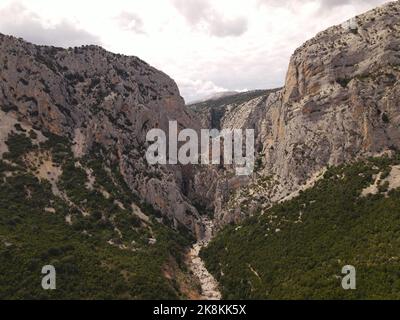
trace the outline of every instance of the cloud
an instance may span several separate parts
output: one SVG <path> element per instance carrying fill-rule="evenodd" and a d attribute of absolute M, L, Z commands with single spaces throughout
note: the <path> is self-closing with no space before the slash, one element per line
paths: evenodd
<path fill-rule="evenodd" d="M 86 31 L 79 28 L 71 22 L 63 20 L 54 25 L 44 26 L 41 17 L 29 10 L 21 4 L 15 2 L 1 9 L 0 12 L 0 32 L 22 38 L 35 44 L 44 45 L 50 45 L 64 47 L 71 47 L 89 44 L 95 44 L 100 45 L 101 41 L 97 36 L 93 35 Z"/>
<path fill-rule="evenodd" d="M 290 0 L 286 1 L 276 0 L 258 0 L 260 5 L 264 5 L 276 7 L 279 6 L 288 8 L 293 11 L 296 11 L 298 7 L 308 3 L 314 3 L 319 5 L 319 12 L 323 11 L 325 12 L 341 6 L 350 5 L 354 6 L 361 5 L 377 5 L 382 4 L 382 0 L 362 0 L 364 1 L 356 0 Z"/>
<path fill-rule="evenodd" d="M 319 1 L 321 4 L 321 8 L 326 9 L 331 9 L 335 7 L 346 5 L 356 5 L 360 3 L 362 1 L 356 0 L 321 0 Z M 377 5 L 382 3 L 382 1 L 372 0 L 363 0 L 362 2 L 365 4 L 375 4 Z"/>
<path fill-rule="evenodd" d="M 115 18 L 118 22 L 119 26 L 124 30 L 133 32 L 137 34 L 144 34 L 144 25 L 142 20 L 137 14 L 129 12 L 123 11 Z"/>
<path fill-rule="evenodd" d="M 202 97 L 210 96 L 216 93 L 229 91 L 226 88 L 220 87 L 211 81 L 207 80 L 201 80 L 181 79 L 177 79 L 177 83 L 180 89 L 181 95 L 185 97 L 186 103 L 191 103 Z"/>
<path fill-rule="evenodd" d="M 247 30 L 248 26 L 247 20 L 243 17 L 239 17 L 232 19 L 217 19 L 215 16 L 214 19 L 210 20 L 210 26 L 209 26 L 211 34 L 219 37 L 234 36 L 239 36 L 243 34 Z"/>
<path fill-rule="evenodd" d="M 184 17 L 192 27 L 205 27 L 210 34 L 217 37 L 239 36 L 245 33 L 248 28 L 248 20 L 244 17 L 227 18 L 213 8 L 207 0 L 173 0 L 173 3 L 176 8 Z"/>
<path fill-rule="evenodd" d="M 331 10 L 342 6 L 350 5 L 355 7 L 361 5 L 370 5 L 377 6 L 383 2 L 380 0 L 365 0 L 361 1 L 357 0 L 320 0 L 320 2 L 320 13 L 321 11 L 325 13 L 330 13 Z"/>
<path fill-rule="evenodd" d="M 173 3 L 178 10 L 186 19 L 191 25 L 195 25 L 203 20 L 207 19 L 207 15 L 212 11 L 210 6 L 208 2 L 203 0 L 174 0 Z"/>

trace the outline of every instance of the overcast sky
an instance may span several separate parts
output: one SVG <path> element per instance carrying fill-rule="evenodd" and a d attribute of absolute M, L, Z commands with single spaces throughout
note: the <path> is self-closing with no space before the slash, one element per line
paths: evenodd
<path fill-rule="evenodd" d="M 185 101 L 192 101 L 220 91 L 243 90 L 278 87 L 283 85 L 290 56 L 297 47 L 320 31 L 332 25 L 341 23 L 354 16 L 389 1 L 380 0 L 190 0 L 27 0 L 0 0 L 0 32 L 17 36 L 37 44 L 46 44 L 66 47 L 87 44 L 98 44 L 113 52 L 137 56 L 170 75 L 177 82 Z"/>

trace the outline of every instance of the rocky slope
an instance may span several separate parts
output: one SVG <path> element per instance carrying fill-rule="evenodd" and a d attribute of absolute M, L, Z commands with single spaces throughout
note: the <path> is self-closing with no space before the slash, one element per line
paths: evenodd
<path fill-rule="evenodd" d="M 351 29 L 344 25 L 335 26 L 321 33 L 298 49 L 291 59 L 284 89 L 268 100 L 267 107 L 268 111 L 264 121 L 270 129 L 263 134 L 266 170 L 279 177 L 280 185 L 285 186 L 281 192 L 290 192 L 327 165 L 334 165 L 358 158 L 377 154 L 391 149 L 396 151 L 400 145 L 399 135 L 400 113 L 399 107 L 400 45 L 400 5 L 398 1 L 371 11 L 355 18 L 357 29 Z"/>
<path fill-rule="evenodd" d="M 400 147 L 400 93 L 400 5 L 398 0 L 354 18 L 355 23 L 345 23 L 325 30 L 296 50 L 291 59 L 284 88 L 255 98 L 251 97 L 238 102 L 228 102 L 216 107 L 214 100 L 208 103 L 212 111 L 210 115 L 204 112 L 205 103 L 192 109 L 199 113 L 205 126 L 224 128 L 252 128 L 256 130 L 258 158 L 256 166 L 257 172 L 247 180 L 222 173 L 225 184 L 219 186 L 215 203 L 217 224 L 223 225 L 231 221 L 236 221 L 259 210 L 265 210 L 272 203 L 290 197 L 305 186 L 310 186 L 327 167 L 370 156 L 395 151 Z"/>
<path fill-rule="evenodd" d="M 230 127 L 228 121 L 234 114 L 238 114 L 243 121 L 254 121 L 255 115 L 250 117 L 251 110 L 257 105 L 262 106 L 261 102 L 265 102 L 266 99 L 271 92 L 278 91 L 276 90 L 257 90 L 241 93 L 232 93 L 226 96 L 219 97 L 188 105 L 188 108 L 194 112 L 197 115 L 201 122 L 202 128 L 219 129 L 228 128 Z M 249 113 L 245 115 L 240 114 L 240 109 L 246 109 Z M 242 125 L 231 123 L 231 125 L 235 125 L 237 126 L 231 128 L 242 128 Z M 250 101 L 254 101 L 249 108 L 246 108 Z"/>
<path fill-rule="evenodd" d="M 137 58 L 112 54 L 97 46 L 66 49 L 36 46 L 10 36 L 0 35 L 0 256 L 2 261 L 0 294 L 0 298 L 62 298 L 85 299 L 102 298 L 142 299 L 195 297 L 199 294 L 195 279 L 183 264 L 184 254 L 196 235 L 201 238 L 203 229 L 198 211 L 184 194 L 187 177 L 183 172 L 191 169 L 178 166 L 149 166 L 145 158 L 147 144 L 145 140 L 148 130 L 159 127 L 168 132 L 168 120 L 176 120 L 180 128 L 195 127 L 197 122 L 185 107 L 175 82 L 166 75 Z M 53 264 L 59 273 L 57 280 L 60 290 L 45 294 L 36 281 L 42 265 Z"/>
<path fill-rule="evenodd" d="M 108 160 L 118 168 L 131 190 L 141 199 L 153 207 L 174 223 L 176 227 L 180 225 L 194 233 L 201 231 L 197 223 L 199 214 L 182 193 L 183 182 L 181 168 L 175 166 L 169 167 L 149 167 L 144 157 L 147 145 L 145 138 L 148 130 L 158 127 L 168 132 L 168 120 L 176 120 L 181 128 L 190 127 L 196 128 L 196 123 L 185 107 L 175 82 L 163 73 L 153 68 L 136 57 L 128 57 L 110 53 L 97 46 L 90 46 L 65 50 L 51 47 L 39 47 L 8 36 L 0 35 L 0 104 L 3 111 L 10 117 L 39 130 L 65 137 L 73 143 L 74 157 L 80 158 L 90 153 L 98 145 L 106 150 Z M 11 128 L 2 127 L 1 137 L 6 137 Z"/>
<path fill-rule="evenodd" d="M 394 157 L 378 157 L 360 161 L 352 164 L 329 168 L 321 179 L 313 186 L 291 200 L 274 206 L 262 214 L 257 214 L 239 224 L 225 227 L 200 254 L 208 270 L 218 282 L 223 299 L 270 299 L 274 300 L 303 299 L 348 299 L 400 299 L 400 283 L 398 273 L 400 266 L 400 213 L 399 165 L 400 152 Z M 342 267 L 350 265 L 356 269 L 356 290 L 343 290 L 344 273 Z"/>
<path fill-rule="evenodd" d="M 130 190 L 117 166 L 111 162 L 105 149 L 98 146 L 89 154 L 77 159 L 72 152 L 72 143 L 68 138 L 40 131 L 0 110 L 0 128 L 10 130 L 5 140 L 0 166 L 0 258 L 2 262 L 0 269 L 0 299 L 127 299 L 184 298 L 192 296 L 196 291 L 194 279 L 185 269 L 183 263 L 183 253 L 193 240 L 184 230 L 176 231 L 168 220 L 144 202 Z M 39 279 L 42 267 L 51 264 L 57 269 L 57 290 L 43 291 Z"/>

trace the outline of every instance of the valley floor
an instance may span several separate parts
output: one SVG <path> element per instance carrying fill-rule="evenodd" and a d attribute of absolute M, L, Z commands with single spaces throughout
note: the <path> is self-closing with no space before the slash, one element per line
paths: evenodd
<path fill-rule="evenodd" d="M 203 223 L 206 228 L 204 238 L 195 243 L 191 248 L 187 254 L 186 261 L 187 265 L 194 275 L 199 281 L 201 288 L 201 299 L 208 300 L 220 300 L 222 296 L 218 288 L 218 283 L 212 275 L 207 270 L 203 261 L 200 257 L 199 254 L 202 248 L 206 247 L 210 241 L 212 237 L 213 222 L 205 218 L 203 221 Z"/>

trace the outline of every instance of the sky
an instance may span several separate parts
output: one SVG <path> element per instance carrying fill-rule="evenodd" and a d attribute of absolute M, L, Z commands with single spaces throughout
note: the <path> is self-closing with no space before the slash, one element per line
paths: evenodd
<path fill-rule="evenodd" d="M 383 0 L 198 0 L 9 0 L 0 0 L 0 33 L 17 36 L 36 44 L 66 47 L 90 44 L 97 44 L 112 52 L 136 56 L 171 76 L 178 84 L 181 94 L 188 103 L 211 95 L 218 92 L 273 88 L 283 86 L 290 57 L 296 48 L 319 32 L 333 25 L 339 24 L 358 14 L 390 1 Z"/>

